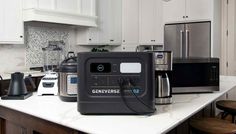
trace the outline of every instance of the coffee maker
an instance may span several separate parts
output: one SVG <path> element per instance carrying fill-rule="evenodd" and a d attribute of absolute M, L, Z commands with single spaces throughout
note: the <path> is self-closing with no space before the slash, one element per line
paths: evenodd
<path fill-rule="evenodd" d="M 155 85 L 156 83 L 155 90 L 155 95 L 156 99 L 155 100 L 156 104 L 168 104 L 172 103 L 172 90 L 170 80 L 172 69 L 172 60 L 173 60 L 172 56 L 172 52 L 170 51 L 154 51 L 155 69 Z"/>

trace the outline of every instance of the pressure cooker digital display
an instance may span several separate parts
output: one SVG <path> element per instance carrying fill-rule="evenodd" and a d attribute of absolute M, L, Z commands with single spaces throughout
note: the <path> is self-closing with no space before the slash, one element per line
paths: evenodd
<path fill-rule="evenodd" d="M 91 63 L 90 66 L 90 72 L 95 73 L 107 73 L 111 72 L 111 64 L 109 63 Z"/>
<path fill-rule="evenodd" d="M 73 84 L 77 84 L 77 77 L 71 77 L 70 79 L 70 83 Z"/>

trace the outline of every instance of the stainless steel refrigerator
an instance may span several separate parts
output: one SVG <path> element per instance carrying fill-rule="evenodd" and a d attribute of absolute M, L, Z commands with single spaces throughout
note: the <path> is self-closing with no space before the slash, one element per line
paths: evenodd
<path fill-rule="evenodd" d="M 166 24 L 164 28 L 164 49 L 173 51 L 173 56 L 176 57 L 180 58 L 195 57 L 210 57 L 211 55 L 211 23 L 212 22 L 209 21 L 205 22 L 196 22 L 176 24 Z"/>

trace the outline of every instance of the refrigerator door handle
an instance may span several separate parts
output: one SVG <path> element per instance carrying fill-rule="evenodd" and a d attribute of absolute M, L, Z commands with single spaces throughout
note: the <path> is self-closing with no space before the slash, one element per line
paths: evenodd
<path fill-rule="evenodd" d="M 184 31 L 182 30 L 180 30 L 180 56 L 182 59 L 183 55 L 183 37 Z"/>
<path fill-rule="evenodd" d="M 185 37 L 186 41 L 186 45 L 185 54 L 185 58 L 188 58 L 189 56 L 189 30 L 186 30 L 186 39 Z"/>

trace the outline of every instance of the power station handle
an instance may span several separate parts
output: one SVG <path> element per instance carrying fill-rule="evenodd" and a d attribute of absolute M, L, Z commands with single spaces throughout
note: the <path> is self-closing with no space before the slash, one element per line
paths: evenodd
<path fill-rule="evenodd" d="M 186 47 L 185 54 L 185 58 L 189 57 L 189 30 L 186 30 Z"/>
<path fill-rule="evenodd" d="M 183 57 L 183 53 L 182 55 L 183 52 L 182 50 L 183 48 L 183 33 L 184 33 L 181 29 L 180 32 L 180 57 Z"/>

